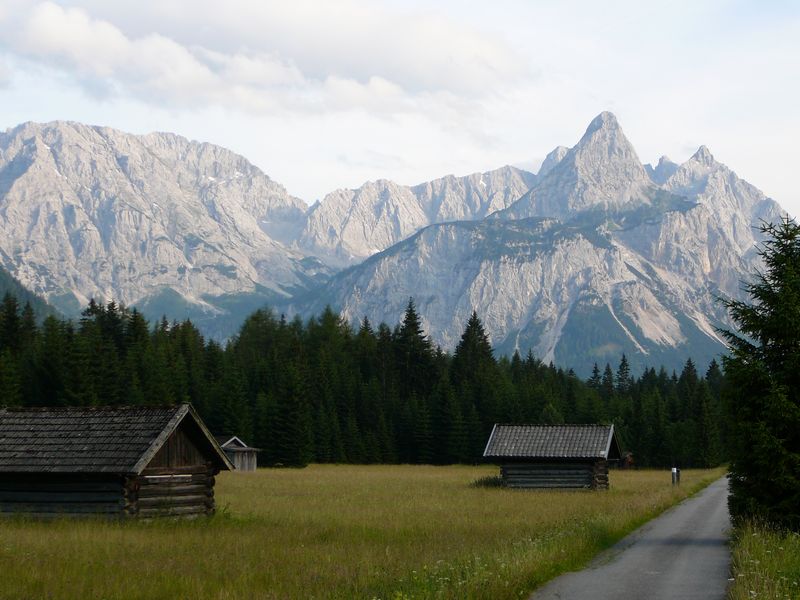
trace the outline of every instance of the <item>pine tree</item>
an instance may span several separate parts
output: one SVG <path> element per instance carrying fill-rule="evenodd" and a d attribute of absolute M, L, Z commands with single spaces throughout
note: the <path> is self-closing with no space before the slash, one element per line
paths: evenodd
<path fill-rule="evenodd" d="M 22 398 L 21 381 L 16 358 L 10 349 L 6 348 L 0 352 L 0 406 L 20 406 Z"/>
<path fill-rule="evenodd" d="M 632 382 L 630 372 L 630 367 L 627 358 L 623 352 L 616 376 L 616 390 L 619 395 L 624 395 L 629 393 L 632 385 Z"/>
<path fill-rule="evenodd" d="M 564 418 L 552 402 L 548 402 L 545 406 L 540 416 L 539 421 L 544 424 L 564 424 Z"/>
<path fill-rule="evenodd" d="M 603 415 L 603 420 L 609 419 L 611 408 L 614 398 L 616 386 L 615 385 L 613 372 L 609 363 L 607 363 L 604 370 L 599 391 L 604 406 Z"/>
<path fill-rule="evenodd" d="M 602 380 L 600 371 L 597 363 L 595 362 L 593 365 L 592 373 L 591 377 L 587 381 L 587 385 L 593 389 L 600 390 Z"/>
<path fill-rule="evenodd" d="M 504 415 L 500 391 L 501 384 L 497 364 L 487 335 L 477 313 L 473 311 L 453 355 L 451 373 L 453 383 L 456 388 L 463 386 L 471 392 L 470 399 L 482 416 L 484 434 L 488 433 L 495 422 L 509 419 L 510 415 Z"/>
<path fill-rule="evenodd" d="M 22 310 L 19 326 L 20 347 L 23 351 L 33 351 L 39 334 L 34 311 L 30 303 L 27 301 Z"/>
<path fill-rule="evenodd" d="M 12 352 L 16 352 L 19 348 L 21 322 L 19 312 L 19 305 L 16 297 L 6 292 L 0 304 L 0 351 L 8 349 Z"/>
<path fill-rule="evenodd" d="M 695 402 L 698 408 L 698 417 L 696 421 L 696 434 L 697 462 L 696 466 L 706 468 L 717 466 L 720 460 L 720 440 L 718 419 L 714 409 L 714 401 L 709 386 L 704 380 L 697 385 Z"/>
<path fill-rule="evenodd" d="M 434 355 L 431 342 L 423 330 L 413 299 L 410 298 L 402 322 L 395 336 L 395 345 L 398 355 L 398 365 L 400 389 L 403 397 L 409 398 L 411 394 L 426 395 L 432 387 Z"/>
<path fill-rule="evenodd" d="M 310 426 L 310 418 L 304 384 L 299 369 L 293 364 L 289 363 L 285 366 L 282 378 L 281 393 L 277 400 L 278 406 L 275 435 L 275 458 L 276 464 L 289 467 L 303 467 L 307 465 L 312 455 L 312 442 Z"/>
<path fill-rule="evenodd" d="M 800 225 L 787 217 L 777 224 L 764 224 L 761 229 L 767 238 L 760 251 L 766 268 L 746 288 L 752 303 L 730 300 L 724 302 L 740 333 L 722 331 L 731 346 L 731 355 L 723 360 L 728 379 L 727 412 L 730 425 L 728 440 L 730 460 L 731 512 L 735 518 L 759 517 L 800 531 Z"/>

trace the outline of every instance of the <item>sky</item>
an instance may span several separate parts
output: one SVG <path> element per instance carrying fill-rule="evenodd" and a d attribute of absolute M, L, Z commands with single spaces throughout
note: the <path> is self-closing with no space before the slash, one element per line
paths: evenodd
<path fill-rule="evenodd" d="M 760 1 L 622 2 L 535 1 L 297 0 L 282 2 L 246 0 L 141 0 L 135 3 L 104 0 L 50 1 L 0 0 L 0 131 L 26 121 L 72 120 L 140 133 L 169 130 L 192 139 L 220 144 L 240 153 L 309 204 L 337 188 L 355 187 L 380 177 L 411 185 L 448 174 L 462 175 L 512 164 L 534 170 L 552 147 L 576 143 L 593 117 L 606 109 L 614 112 L 643 162 L 655 162 L 664 154 L 679 163 L 706 144 L 715 157 L 779 202 L 791 215 L 800 216 L 800 187 L 796 183 L 800 125 L 800 3 Z"/>

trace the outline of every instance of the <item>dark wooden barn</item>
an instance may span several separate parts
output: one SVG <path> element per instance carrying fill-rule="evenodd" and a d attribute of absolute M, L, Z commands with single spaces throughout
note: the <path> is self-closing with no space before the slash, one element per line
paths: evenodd
<path fill-rule="evenodd" d="M 21 513 L 38 516 L 102 514 L 111 517 L 194 516 L 212 514 L 215 508 L 214 493 L 215 475 L 221 470 L 229 470 L 234 467 L 189 404 L 167 407 L 26 408 L 18 409 L 0 409 L 0 513 Z"/>
<path fill-rule="evenodd" d="M 260 449 L 249 446 L 237 436 L 215 436 L 217 441 L 232 463 L 237 471 L 256 471 L 257 467 L 257 454 Z"/>
<path fill-rule="evenodd" d="M 608 462 L 617 462 L 621 456 L 613 425 L 508 425 L 496 424 L 493 429 L 484 452 L 484 459 L 500 464 L 502 478 L 506 486 L 518 488 L 575 488 L 608 489 Z"/>

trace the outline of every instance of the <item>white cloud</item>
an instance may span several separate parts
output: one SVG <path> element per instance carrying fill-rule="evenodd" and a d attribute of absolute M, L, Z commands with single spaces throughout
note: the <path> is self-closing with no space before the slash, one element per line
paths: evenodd
<path fill-rule="evenodd" d="M 436 114 L 458 95 L 481 97 L 494 85 L 521 75 L 520 63 L 507 48 L 466 28 L 453 26 L 438 16 L 393 14 L 354 0 L 337 3 L 321 3 L 297 0 L 291 6 L 277 3 L 252 3 L 230 0 L 221 13 L 219 4 L 200 0 L 143 7 L 138 15 L 115 14 L 93 15 L 91 10 L 103 14 L 102 5 L 64 7 L 53 2 L 19 3 L 12 16 L 0 17 L 0 31 L 9 50 L 32 61 L 70 74 L 91 93 L 133 95 L 146 102 L 180 108 L 220 106 L 257 113 L 280 111 L 292 113 L 357 110 L 388 114 L 423 109 Z M 164 18 L 180 9 L 182 18 Z M 146 15 L 157 22 L 143 22 Z"/>
<path fill-rule="evenodd" d="M 503 37 L 453 19 L 451 15 L 424 8 L 391 8 L 385 3 L 363 0 L 339 0 L 330 3 L 313 0 L 274 1 L 228 0 L 222 5 L 214 0 L 166 0 L 156 3 L 111 3 L 101 0 L 78 0 L 77 4 L 134 35 L 159 32 L 189 47 L 204 46 L 232 55 L 243 49 L 290 58 L 309 79 L 324 80 L 331 76 L 365 83 L 372 77 L 383 77 L 411 92 L 448 90 L 453 92 L 481 94 L 485 89 L 528 75 L 527 62 Z"/>

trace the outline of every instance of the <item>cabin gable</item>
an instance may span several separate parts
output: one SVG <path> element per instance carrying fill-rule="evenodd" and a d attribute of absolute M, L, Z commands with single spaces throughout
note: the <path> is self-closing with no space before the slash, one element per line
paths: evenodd
<path fill-rule="evenodd" d="M 184 421 L 175 429 L 145 468 L 143 472 L 151 468 L 178 467 L 204 465 L 207 461 L 207 455 L 200 451 L 196 432 L 192 432 L 190 426 Z"/>
<path fill-rule="evenodd" d="M 189 404 L 168 407 L 125 407 L 9 409 L 0 409 L 0 513 L 24 514 L 43 517 L 65 515 L 101 515 L 116 517 L 194 516 L 213 513 L 215 509 L 214 492 L 215 476 L 221 470 L 232 469 L 231 463 Z"/>

